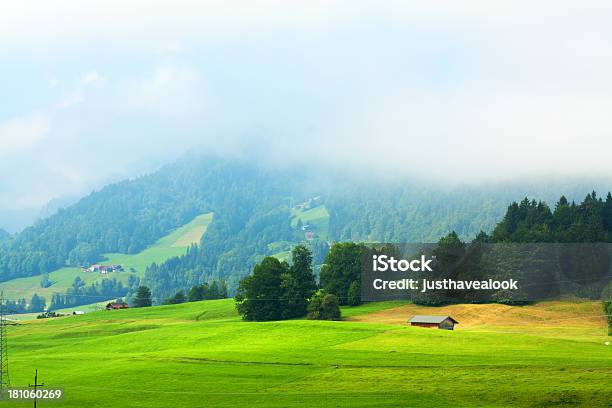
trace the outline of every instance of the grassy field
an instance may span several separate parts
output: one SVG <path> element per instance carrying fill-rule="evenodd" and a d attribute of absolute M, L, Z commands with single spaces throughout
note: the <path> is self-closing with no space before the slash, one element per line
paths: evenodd
<path fill-rule="evenodd" d="M 456 331 L 414 328 L 398 322 L 380 323 L 375 315 L 399 316 L 405 321 L 408 314 L 428 309 L 394 302 L 365 305 L 343 311 L 350 319 L 338 322 L 300 320 L 258 323 L 244 322 L 237 316 L 231 299 L 140 309 L 92 312 L 85 315 L 30 322 L 9 328 L 10 365 L 12 386 L 23 386 L 32 381 L 34 370 L 39 368 L 39 379 L 48 387 L 63 387 L 66 394 L 62 407 L 91 407 L 294 406 L 452 406 L 478 406 L 482 407 L 527 406 L 539 407 L 564 406 L 607 407 L 612 399 L 612 347 L 604 345 L 608 339 L 600 305 L 596 302 L 578 303 L 554 302 L 487 312 L 497 318 L 489 328 L 485 321 L 476 325 L 477 315 L 487 310 L 465 305 Z M 551 319 L 544 325 L 528 316 L 543 316 L 564 313 L 560 332 L 571 329 L 571 336 L 553 336 L 548 328 L 555 323 Z M 582 316 L 600 312 L 599 318 Z"/>
<path fill-rule="evenodd" d="M 190 223 L 183 225 L 164 237 L 148 248 L 137 254 L 132 255 L 117 253 L 106 254 L 103 263 L 108 264 L 121 264 L 127 269 L 134 268 L 137 274 L 142 276 L 147 266 L 154 262 L 160 263 L 172 257 L 184 254 L 188 246 L 192 244 L 199 244 L 200 239 L 205 232 L 212 219 L 213 213 L 207 213 L 199 216 L 193 219 Z"/>
<path fill-rule="evenodd" d="M 598 337 L 607 330 L 603 314 L 603 308 L 600 302 L 568 301 L 555 301 L 543 302 L 523 307 L 510 306 L 501 304 L 462 304 L 437 307 L 427 307 L 414 305 L 399 301 L 369 303 L 358 308 L 370 308 L 369 314 L 345 314 L 350 320 L 364 322 L 372 322 L 396 325 L 406 325 L 407 318 L 418 314 L 449 315 L 459 321 L 459 330 L 484 331 L 491 331 L 511 333 L 517 332 L 536 335 L 581 340 L 589 336 Z"/>
<path fill-rule="evenodd" d="M 316 207 L 304 210 L 295 208 L 291 210 L 291 227 L 296 228 L 299 219 L 301 220 L 303 225 L 310 225 L 310 230 L 318 234 L 320 239 L 327 240 L 329 224 L 329 214 L 324 204 Z M 272 256 L 280 260 L 289 262 L 291 258 L 291 250 L 295 244 L 287 241 L 278 241 L 268 245 L 268 250 L 272 252 Z M 305 231 L 303 236 L 302 239 L 305 239 Z"/>
<path fill-rule="evenodd" d="M 275 257 L 281 261 L 285 261 L 289 262 L 291 258 L 291 250 L 295 244 L 294 242 L 286 241 L 276 241 L 268 245 L 268 250 L 272 252 L 272 256 Z"/>
<path fill-rule="evenodd" d="M 326 240 L 328 235 L 329 219 L 329 214 L 324 204 L 319 206 L 305 210 L 292 210 L 292 215 L 291 226 L 295 228 L 299 220 L 301 220 L 303 225 L 309 224 L 312 228 L 312 230 L 318 234 L 322 240 Z"/>
<path fill-rule="evenodd" d="M 51 272 L 48 277 L 53 283 L 49 288 L 40 287 L 41 276 L 37 276 L 15 279 L 0 283 L 0 288 L 4 293 L 5 298 L 12 299 L 25 298 L 28 302 L 35 293 L 44 296 L 49 303 L 52 293 L 58 292 L 64 293 L 72 284 L 77 275 L 88 284 L 107 278 L 117 277 L 126 283 L 131 267 L 137 275 L 142 276 L 147 266 L 154 262 L 160 263 L 171 257 L 180 255 L 185 253 L 188 246 L 193 243 L 198 243 L 201 237 L 212 220 L 213 213 L 209 213 L 198 216 L 188 223 L 178 228 L 160 239 L 148 248 L 137 254 L 122 254 L 116 253 L 106 254 L 102 264 L 122 264 L 127 272 L 117 272 L 104 275 L 97 273 L 83 272 L 80 268 L 68 267 Z"/>

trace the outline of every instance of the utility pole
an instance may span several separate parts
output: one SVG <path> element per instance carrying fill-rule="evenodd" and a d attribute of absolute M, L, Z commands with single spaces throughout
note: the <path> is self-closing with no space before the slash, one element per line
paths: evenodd
<path fill-rule="evenodd" d="M 6 307 L 3 295 L 3 291 L 0 294 L 0 392 L 4 392 L 10 387 L 10 383 L 8 361 L 8 343 L 7 332 Z"/>
<path fill-rule="evenodd" d="M 27 386 L 34 389 L 34 408 L 38 407 L 37 406 L 37 397 L 36 392 L 38 388 L 39 387 L 43 387 L 44 385 L 44 383 L 38 384 L 37 376 L 38 374 L 38 369 L 36 369 L 35 374 L 34 380 L 34 384 L 30 384 Z"/>

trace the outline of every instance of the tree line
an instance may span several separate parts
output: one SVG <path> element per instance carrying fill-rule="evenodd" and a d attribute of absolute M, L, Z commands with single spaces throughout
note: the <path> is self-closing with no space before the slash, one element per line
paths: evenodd
<path fill-rule="evenodd" d="M 479 302 L 494 302 L 512 304 L 526 303 L 534 296 L 546 297 L 557 295 L 554 279 L 549 274 L 559 266 L 545 263 L 552 259 L 549 254 L 536 252 L 548 247 L 526 247 L 514 245 L 484 246 L 491 243 L 591 243 L 612 242 L 612 195 L 608 193 L 605 201 L 592 192 L 580 203 L 569 203 L 565 197 L 560 198 L 553 211 L 544 203 L 526 199 L 508 206 L 506 213 L 490 234 L 481 231 L 471 242 L 464 242 L 454 230 L 439 239 L 431 254 L 436 259 L 435 274 L 436 279 L 478 280 L 488 278 L 520 277 L 523 269 L 529 269 L 527 262 L 537 262 L 536 273 L 529 277 L 532 288 L 517 293 L 501 290 L 493 292 L 448 290 L 424 295 L 417 291 L 410 300 L 418 304 L 437 305 L 448 303 Z M 361 303 L 361 276 L 364 256 L 374 253 L 393 254 L 398 248 L 394 246 L 380 247 L 345 241 L 332 246 L 322 265 L 318 285 L 312 272 L 312 255 L 305 245 L 296 246 L 292 253 L 292 265 L 269 256 L 253 267 L 252 274 L 241 280 L 235 299 L 238 311 L 245 320 L 276 320 L 294 318 L 308 315 L 312 318 L 321 318 L 321 301 L 326 295 L 331 304 L 355 306 Z M 571 288 L 577 296 L 599 298 L 603 295 L 599 286 L 588 286 L 589 281 L 599 284 L 609 273 L 609 253 L 580 252 L 583 248 L 579 246 L 576 253 L 561 254 L 562 257 L 574 257 L 565 275 L 581 283 Z M 572 277 L 572 267 L 586 259 L 604 259 L 604 264 L 577 269 Z M 333 318 L 339 318 L 339 314 L 332 313 Z"/>
<path fill-rule="evenodd" d="M 43 274 L 67 265 L 86 265 L 99 261 L 105 253 L 117 252 L 130 254 L 138 253 L 174 229 L 185 224 L 201 213 L 214 212 L 216 216 L 210 226 L 211 244 L 209 248 L 214 260 L 205 259 L 204 267 L 207 274 L 212 275 L 220 270 L 234 270 L 238 266 L 228 257 L 217 260 L 217 255 L 250 242 L 245 254 L 238 254 L 239 260 L 244 261 L 247 253 L 268 244 L 273 236 L 283 239 L 290 237 L 288 209 L 281 209 L 288 197 L 287 179 L 280 174 L 272 174 L 248 164 L 211 158 L 187 157 L 178 162 L 165 166 L 156 173 L 110 185 L 85 197 L 75 204 L 35 223 L 20 233 L 0 240 L 0 281 L 21 277 Z M 279 230 L 277 220 L 281 213 L 286 225 Z"/>
<path fill-rule="evenodd" d="M 223 281 L 213 281 L 210 283 L 205 283 L 192 286 L 186 293 L 183 289 L 178 290 L 173 296 L 166 298 L 163 302 L 163 304 L 178 304 L 186 302 L 193 302 L 205 300 L 211 300 L 228 298 L 228 291 L 227 284 Z"/>
<path fill-rule="evenodd" d="M 503 219 L 495 228 L 489 238 L 491 242 L 541 242 L 574 243 L 584 242 L 588 243 L 605 242 L 612 242 L 612 194 L 608 192 L 605 200 L 600 197 L 593 190 L 581 203 L 569 202 L 564 195 L 557 202 L 553 210 L 545 203 L 541 201 L 530 200 L 526 198 L 519 203 L 515 202 L 509 206 Z"/>
<path fill-rule="evenodd" d="M 46 307 L 46 301 L 44 297 L 34 294 L 31 299 L 29 303 L 23 298 L 15 300 L 5 300 L 5 310 L 9 313 L 17 313 L 15 314 L 27 313 L 42 312 Z"/>
<path fill-rule="evenodd" d="M 78 275 L 74 280 L 71 286 L 67 289 L 65 293 L 53 293 L 49 309 L 52 310 L 95 303 L 109 299 L 127 297 L 139 286 L 139 279 L 136 275 L 130 274 L 128 278 L 127 286 L 115 278 L 109 279 L 103 279 L 99 282 L 94 282 L 88 286 Z"/>
<path fill-rule="evenodd" d="M 454 229 L 462 239 L 474 236 L 480 229 L 489 230 L 503 213 L 503 205 L 518 187 L 486 191 L 459 190 L 446 192 L 411 184 L 374 187 L 339 177 L 333 180 L 334 189 L 326 188 L 316 182 L 316 175 L 301 171 L 267 171 L 257 164 L 192 155 L 164 167 L 155 173 L 110 185 L 85 197 L 75 204 L 37 222 L 14 236 L 0 235 L 0 281 L 46 273 L 67 265 L 92 264 L 108 252 L 137 253 L 179 226 L 183 225 L 201 213 L 214 212 L 215 216 L 199 249 L 201 253 L 197 262 L 192 262 L 191 258 L 173 264 L 181 272 L 199 276 L 198 281 L 223 278 L 233 290 L 238 283 L 267 252 L 267 245 L 282 240 L 298 244 L 302 239 L 290 225 L 290 204 L 305 198 L 320 194 L 330 214 L 328 238 L 336 241 L 405 242 L 432 241 Z M 540 194 L 549 195 L 546 188 L 542 187 Z M 183 282 L 182 286 L 192 286 L 195 282 Z M 416 192 L 420 200 L 413 200 Z"/>
<path fill-rule="evenodd" d="M 337 320 L 341 317 L 340 305 L 356 305 L 361 303 L 360 285 L 362 257 L 365 245 L 348 242 L 334 244 L 326 257 L 320 273 L 320 283 L 317 285 L 312 265 L 312 253 L 308 246 L 302 244 L 293 248 L 291 264 L 272 257 L 266 257 L 253 268 L 252 274 L 241 280 L 235 298 L 237 310 L 245 320 L 258 321 L 291 319 L 305 316 L 310 319 Z"/>

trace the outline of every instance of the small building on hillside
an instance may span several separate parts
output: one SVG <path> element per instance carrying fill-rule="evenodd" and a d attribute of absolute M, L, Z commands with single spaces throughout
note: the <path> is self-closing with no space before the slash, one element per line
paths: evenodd
<path fill-rule="evenodd" d="M 106 274 L 112 272 L 121 272 L 124 270 L 122 266 L 123 265 L 107 265 L 93 264 L 88 268 L 84 269 L 84 270 L 92 272 L 98 272 L 102 274 Z"/>
<path fill-rule="evenodd" d="M 453 330 L 455 324 L 459 324 L 456 320 L 449 316 L 422 315 L 415 315 L 408 321 L 412 326 L 416 326 L 430 328 L 435 328 L 449 330 Z"/>
<path fill-rule="evenodd" d="M 129 308 L 128 304 L 124 302 L 111 302 L 106 305 L 106 310 L 111 310 L 124 309 Z"/>

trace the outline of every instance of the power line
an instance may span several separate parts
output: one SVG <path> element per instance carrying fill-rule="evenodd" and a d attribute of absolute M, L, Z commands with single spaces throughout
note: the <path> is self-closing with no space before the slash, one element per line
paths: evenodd
<path fill-rule="evenodd" d="M 34 408 L 38 407 L 37 406 L 37 392 L 38 387 L 43 387 L 44 385 L 44 383 L 38 384 L 38 379 L 37 381 L 38 373 L 38 369 L 36 369 L 35 374 L 34 380 L 34 384 L 29 384 L 28 387 L 34 389 Z"/>
<path fill-rule="evenodd" d="M 10 387 L 9 367 L 8 356 L 8 348 L 7 325 L 5 305 L 3 294 L 3 291 L 0 295 L 0 392 L 3 392 Z"/>

